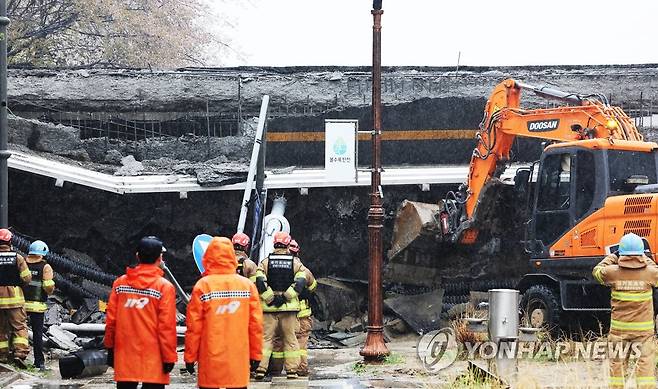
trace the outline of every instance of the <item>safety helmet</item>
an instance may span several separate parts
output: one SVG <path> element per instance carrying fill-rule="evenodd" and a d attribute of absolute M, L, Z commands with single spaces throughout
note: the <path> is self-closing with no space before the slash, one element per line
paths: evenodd
<path fill-rule="evenodd" d="M 295 253 L 295 254 L 300 252 L 300 248 L 296 240 L 294 240 L 294 239 L 290 241 L 289 247 L 288 247 L 290 252 Z"/>
<path fill-rule="evenodd" d="M 275 247 L 280 246 L 286 247 L 290 244 L 291 240 L 291 237 L 289 233 L 284 231 L 279 231 L 274 234 L 274 238 L 273 243 Z"/>
<path fill-rule="evenodd" d="M 2 228 L 4 229 L 0 229 L 0 242 L 11 242 L 13 235 L 10 230 L 6 229 Z"/>
<path fill-rule="evenodd" d="M 628 233 L 622 237 L 619 243 L 619 255 L 642 255 L 644 252 L 644 243 L 641 237 L 633 233 Z"/>
<path fill-rule="evenodd" d="M 36 240 L 30 244 L 28 254 L 31 255 L 37 255 L 44 256 L 48 254 L 49 252 L 49 248 L 46 243 L 40 240 Z"/>
<path fill-rule="evenodd" d="M 249 236 L 244 233 L 239 232 L 241 233 L 236 233 L 232 238 L 232 242 L 234 246 L 235 249 L 244 250 L 246 250 L 249 245 L 250 241 L 250 240 Z"/>

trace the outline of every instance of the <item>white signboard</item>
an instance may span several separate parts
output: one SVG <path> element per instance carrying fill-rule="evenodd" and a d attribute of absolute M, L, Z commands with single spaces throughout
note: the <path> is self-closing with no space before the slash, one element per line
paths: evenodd
<path fill-rule="evenodd" d="M 356 181 L 356 136 L 358 129 L 358 120 L 330 120 L 325 120 L 325 170 L 326 178 L 334 180 L 347 181 Z"/>

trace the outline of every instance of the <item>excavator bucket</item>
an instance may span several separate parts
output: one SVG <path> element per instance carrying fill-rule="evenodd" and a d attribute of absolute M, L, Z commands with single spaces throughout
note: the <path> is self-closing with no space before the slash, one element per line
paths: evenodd
<path fill-rule="evenodd" d="M 435 242 L 440 232 L 440 227 L 437 221 L 439 212 L 441 208 L 441 204 L 431 204 L 404 200 L 397 212 L 393 230 L 392 244 L 390 249 L 387 254 L 389 259 L 392 259 L 409 247 L 421 242 L 429 240 Z"/>

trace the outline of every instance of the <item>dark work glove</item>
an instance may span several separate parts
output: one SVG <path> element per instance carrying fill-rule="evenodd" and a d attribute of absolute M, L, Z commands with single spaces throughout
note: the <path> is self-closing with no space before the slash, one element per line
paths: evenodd
<path fill-rule="evenodd" d="M 186 363 L 185 366 L 186 370 L 191 374 L 194 374 L 195 372 L 195 364 L 193 363 Z"/>
<path fill-rule="evenodd" d="M 260 363 L 260 361 L 256 360 L 250 360 L 250 370 L 251 372 L 255 372 L 257 369 Z"/>
<path fill-rule="evenodd" d="M 113 367 L 114 363 L 114 353 L 113 348 L 109 348 L 108 350 L 107 348 L 107 358 L 106 362 L 108 366 Z"/>
<path fill-rule="evenodd" d="M 163 370 L 166 374 L 170 373 L 173 369 L 175 364 L 173 363 L 163 363 Z"/>
<path fill-rule="evenodd" d="M 310 298 L 311 292 L 306 288 L 305 287 L 299 295 L 299 300 L 309 300 Z"/>
<path fill-rule="evenodd" d="M 278 308 L 279 307 L 280 307 L 287 302 L 285 297 L 282 295 L 276 295 L 273 300 L 271 304 L 272 305 Z"/>

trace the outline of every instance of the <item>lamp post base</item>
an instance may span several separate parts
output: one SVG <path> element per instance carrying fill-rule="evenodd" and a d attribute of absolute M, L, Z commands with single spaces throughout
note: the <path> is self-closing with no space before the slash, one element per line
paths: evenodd
<path fill-rule="evenodd" d="M 359 354 L 364 357 L 364 362 L 380 362 L 387 356 L 391 354 L 385 343 L 383 333 L 383 327 L 375 327 L 367 326 L 367 337 L 364 345 Z"/>

